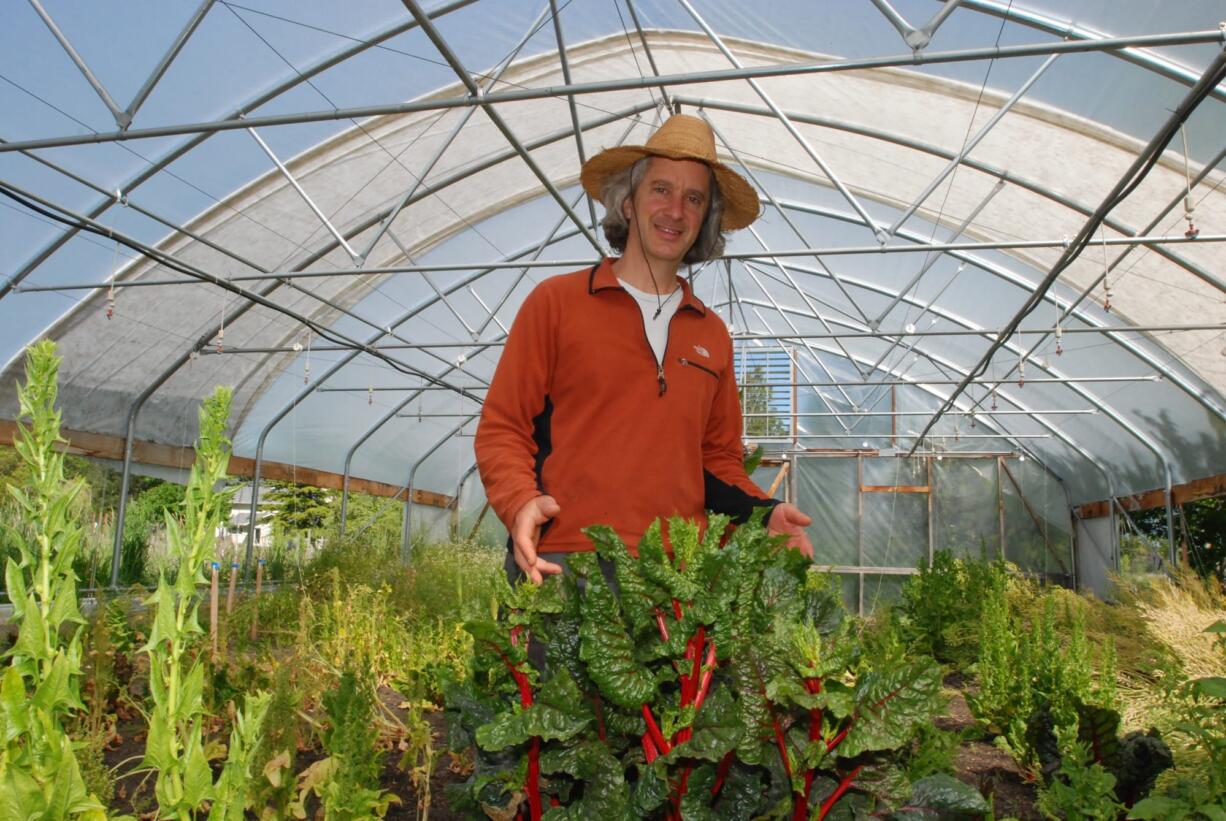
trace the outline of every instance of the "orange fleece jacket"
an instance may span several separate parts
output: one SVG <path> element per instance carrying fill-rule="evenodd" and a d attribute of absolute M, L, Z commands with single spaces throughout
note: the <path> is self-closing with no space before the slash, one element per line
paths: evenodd
<path fill-rule="evenodd" d="M 664 361 L 659 368 L 646 336 L 639 306 L 615 279 L 610 258 L 595 267 L 547 279 L 531 292 L 518 312 L 486 398 L 475 441 L 478 466 L 490 505 L 509 530 L 518 509 L 541 493 L 555 497 L 561 512 L 547 525 L 537 549 L 542 553 L 593 550 L 581 528 L 594 524 L 610 524 L 632 549 L 653 519 L 675 515 L 700 520 L 707 508 L 744 520 L 756 505 L 775 505 L 745 474 L 742 462 L 742 421 L 735 378 L 732 343 L 723 321 L 704 307 L 682 279 L 681 305 L 670 322 Z"/>

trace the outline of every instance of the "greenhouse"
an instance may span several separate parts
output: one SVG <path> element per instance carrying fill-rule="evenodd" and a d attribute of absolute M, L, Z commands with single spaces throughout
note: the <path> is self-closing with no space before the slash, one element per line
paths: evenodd
<path fill-rule="evenodd" d="M 1226 696 L 1226 8 L 1211 0 L 362 0 L 9 5 L 0 27 L 0 445 L 18 445 L 3 465 L 12 673 L 0 687 L 0 817 L 426 817 L 446 742 L 431 740 L 430 703 L 459 713 L 449 736 L 479 784 L 435 818 L 1219 817 L 1226 802 L 1226 737 L 1211 717 Z M 914 752 L 907 780 L 853 778 L 885 750 L 938 748 L 915 721 L 856 732 L 859 708 L 824 694 L 818 661 L 753 708 L 717 644 L 734 640 L 738 598 L 695 594 L 711 537 L 676 524 L 622 563 L 620 546 L 592 538 L 626 598 L 661 595 L 640 626 L 625 602 L 629 651 L 656 627 L 682 665 L 641 652 L 618 673 L 596 659 L 617 654 L 575 625 L 605 588 L 582 559 L 556 608 L 502 583 L 508 535 L 493 489 L 488 499 L 476 447 L 482 412 L 513 327 L 537 286 L 619 255 L 602 227 L 606 206 L 584 188 L 580 169 L 616 146 L 642 146 L 678 113 L 705 123 L 720 165 L 749 183 L 761 209 L 718 255 L 681 266 L 684 293 L 727 329 L 742 447 L 757 490 L 811 517 L 812 563 L 788 564 L 761 531 L 744 525 L 728 538 L 739 573 L 790 574 L 796 619 L 819 611 L 820 595 L 864 631 L 850 662 L 857 677 L 911 669 L 907 693 L 940 687 L 942 669 L 977 682 L 966 699 L 977 726 L 1013 756 L 1010 766 L 1042 794 L 1015 806 L 1000 792 L 991 810 L 920 769 Z M 47 649 L 60 623 L 84 624 L 64 652 L 77 664 L 108 623 L 111 643 L 126 641 L 145 694 L 126 697 L 148 724 L 149 749 L 133 750 L 144 784 L 107 757 L 110 784 L 142 798 L 89 802 L 103 788 L 83 758 L 84 786 L 57 811 L 30 815 L 42 783 L 23 771 L 19 722 L 3 711 L 21 694 L 61 718 L 77 746 L 125 719 L 91 702 L 40 697 L 30 612 L 52 589 L 19 580 L 36 566 L 74 577 L 86 618 L 57 604 L 42 609 Z M 1131 750 L 1125 730 L 1146 731 L 1142 692 L 1165 674 L 1173 769 L 1127 796 L 1115 771 L 1114 811 L 1069 810 L 1093 791 L 1070 752 L 1112 713 L 1111 741 Z M 519 719 L 493 718 L 481 730 L 445 689 L 499 675 Z M 362 743 L 405 751 L 396 792 L 342 777 Z M 1177 593 L 1202 621 L 1152 653 L 1129 644 Z M 197 710 L 161 715 L 160 663 L 196 677 Z M 282 652 L 305 643 L 327 672 L 282 674 L 262 662 L 260 626 Z M 272 716 L 315 715 L 296 759 L 269 750 Z M 55 503 L 54 438 L 92 497 Z M 1001 664 L 1031 664 L 1034 694 L 991 684 L 985 674 L 991 652 Z M 678 704 L 652 710 L 611 685 L 652 679 Z M 1031 715 L 1048 707 L 1064 763 L 1042 760 Z M 386 626 L 412 614 L 403 644 L 351 647 L 338 637 L 400 635 Z M 643 742 L 622 777 L 615 708 Z M 507 627 L 505 670 L 481 655 L 487 629 Z M 925 596 L 952 604 L 924 633 Z M 565 664 L 520 628 L 574 652 Z M 583 722 L 560 705 L 595 699 Z M 770 730 L 751 750 L 750 715 Z M 843 727 L 833 746 L 816 715 Z"/>

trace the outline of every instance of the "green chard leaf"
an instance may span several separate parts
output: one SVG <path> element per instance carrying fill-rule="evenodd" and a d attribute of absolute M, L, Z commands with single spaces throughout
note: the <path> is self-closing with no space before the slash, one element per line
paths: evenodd
<path fill-rule="evenodd" d="M 717 796 L 713 809 L 718 818 L 733 821 L 746 821 L 757 816 L 763 808 L 763 776 L 761 770 L 745 766 L 735 761 L 731 766 Z"/>
<path fill-rule="evenodd" d="M 865 751 L 894 749 L 905 742 L 917 724 L 929 720 L 939 709 L 938 696 L 941 684 L 941 673 L 936 664 L 927 659 L 886 671 L 865 673 L 858 683 L 855 696 L 856 708 L 848 734 L 836 751 L 841 757 L 854 757 Z"/>
<path fill-rule="evenodd" d="M 910 799 L 894 813 L 893 818 L 900 819 L 923 818 L 939 818 L 956 819 L 961 817 L 978 818 L 990 812 L 990 806 L 981 793 L 970 785 L 962 782 L 947 774 L 933 774 L 913 783 Z"/>
<path fill-rule="evenodd" d="M 643 764 L 638 767 L 638 778 L 632 794 L 630 807 L 637 818 L 648 818 L 656 816 L 656 812 L 666 801 L 670 792 L 667 777 L 667 771 L 664 765 L 658 761 L 650 765 Z"/>
<path fill-rule="evenodd" d="M 626 709 L 632 710 L 654 699 L 656 687 L 652 674 L 638 662 L 635 655 L 635 644 L 627 632 L 619 611 L 616 599 L 601 574 L 597 573 L 588 578 L 587 590 L 581 605 L 583 620 L 580 629 L 580 658 L 588 664 L 589 674 L 606 699 Z"/>
<path fill-rule="evenodd" d="M 668 754 L 661 759 L 668 765 L 685 758 L 697 759 L 718 762 L 739 744 L 745 730 L 735 704 L 725 688 L 713 688 L 694 720 L 692 737 L 687 741 L 678 745 Z"/>
<path fill-rule="evenodd" d="M 643 632 L 654 624 L 654 613 L 657 600 L 663 598 L 662 593 L 655 596 L 640 572 L 638 562 L 630 553 L 628 548 L 612 528 L 605 526 L 591 526 L 583 531 L 593 542 L 600 557 L 613 563 L 620 592 L 620 601 L 623 612 L 635 633 Z"/>
<path fill-rule="evenodd" d="M 638 567 L 644 578 L 664 591 L 670 597 L 684 603 L 692 601 L 699 594 L 699 588 L 689 577 L 677 571 L 665 550 L 660 521 L 656 520 L 645 532 L 638 546 Z"/>
<path fill-rule="evenodd" d="M 566 671 L 562 669 L 554 678 L 546 682 L 534 704 L 520 711 L 505 712 L 498 715 L 489 723 L 478 728 L 475 737 L 482 749 L 497 751 L 526 742 L 535 736 L 547 740 L 567 740 L 581 733 L 594 718 L 592 710 Z"/>

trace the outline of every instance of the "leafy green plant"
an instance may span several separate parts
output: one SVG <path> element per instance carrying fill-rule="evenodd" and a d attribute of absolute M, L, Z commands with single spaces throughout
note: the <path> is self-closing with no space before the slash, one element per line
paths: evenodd
<path fill-rule="evenodd" d="M 985 562 L 956 558 L 951 551 L 943 550 L 934 553 L 931 563 L 925 559 L 921 560 L 918 573 L 908 578 L 902 589 L 898 610 L 902 615 L 903 630 L 909 642 L 917 652 L 931 655 L 941 662 L 954 664 L 964 669 L 974 663 L 978 649 L 978 626 L 987 590 L 1005 577 L 1006 571 L 1002 562 Z"/>
<path fill-rule="evenodd" d="M 1113 709 L 1077 702 L 1075 706 L 1075 721 L 1059 726 L 1049 708 L 1043 707 L 1036 711 L 1027 725 L 1027 740 L 1030 748 L 1036 751 L 1045 785 L 1044 796 L 1050 806 L 1063 808 L 1070 817 L 1101 817 L 1091 814 L 1114 806 L 1116 814 L 1135 804 L 1149 793 L 1161 773 L 1173 764 L 1172 752 L 1155 729 L 1144 733 L 1136 730 L 1119 737 L 1120 714 Z M 1103 815 L 1112 819 L 1117 815 Z"/>
<path fill-rule="evenodd" d="M 295 761 L 299 743 L 299 712 L 304 696 L 296 685 L 295 676 L 296 671 L 293 665 L 280 665 L 275 672 L 261 736 L 252 757 L 252 767 L 264 776 L 255 782 L 253 792 L 253 805 L 261 810 L 263 818 L 284 818 L 289 816 L 289 807 L 295 796 L 294 782 Z"/>
<path fill-rule="evenodd" d="M 1075 599 L 1066 610 L 1063 630 L 1057 626 L 1055 594 L 1045 594 L 1029 626 L 1013 610 L 1009 602 L 1007 577 L 1001 576 L 986 588 L 981 618 L 980 657 L 974 668 L 980 691 L 967 695 L 967 704 L 977 718 L 1023 766 L 1034 767 L 1040 757 L 1026 726 L 1036 712 L 1050 715 L 1056 727 L 1077 729 L 1079 705 L 1090 704 L 1109 709 L 1114 706 L 1114 649 L 1109 641 L 1099 655 L 1101 672 L 1095 677 L 1085 631 L 1084 609 Z"/>
<path fill-rule="evenodd" d="M 323 700 L 328 723 L 322 735 L 323 745 L 329 756 L 312 765 L 299 776 L 299 798 L 291 808 L 295 818 L 306 818 L 306 799 L 311 792 L 322 800 L 325 821 L 353 821 L 384 816 L 392 803 L 399 803 L 399 798 L 378 788 L 378 779 L 382 764 L 382 755 L 377 746 L 378 734 L 373 722 L 374 696 L 371 681 L 348 670 L 341 675 L 336 688 L 325 694 Z"/>
<path fill-rule="evenodd" d="M 253 774 L 255 755 L 260 743 L 263 723 L 270 703 L 270 693 L 258 693 L 247 697 L 244 710 L 236 712 L 229 740 L 226 759 L 221 773 L 214 787 L 209 821 L 244 821 L 245 809 L 254 805 Z"/>
<path fill-rule="evenodd" d="M 30 418 L 29 425 L 19 424 L 15 447 L 30 472 L 27 488 L 7 487 L 21 512 L 24 534 L 10 534 L 8 540 L 19 552 L 6 561 L 5 582 L 18 634 L 0 685 L 0 818 L 106 818 L 101 802 L 88 791 L 64 723 L 84 707 L 80 697 L 83 618 L 78 609 L 76 577 L 72 568 L 83 534 L 70 509 L 83 484 L 64 480 L 63 455 L 55 449 L 60 442 L 60 414 L 55 408 L 59 359 L 53 342 L 43 341 L 29 347 L 26 363 L 26 385 L 17 387 L 21 416 Z"/>
<path fill-rule="evenodd" d="M 261 695 L 248 696 L 245 709 L 237 714 L 235 732 L 221 782 L 214 785 L 201 725 L 207 713 L 204 701 L 205 664 L 200 640 L 204 634 L 198 619 L 200 600 L 196 587 L 207 582 L 203 571 L 213 559 L 215 534 L 223 516 L 226 491 L 219 491 L 230 456 L 230 443 L 225 434 L 231 399 L 230 389 L 219 387 L 203 404 L 199 416 L 199 436 L 195 459 L 186 489 L 181 521 L 167 510 L 165 520 L 170 552 L 177 569 L 173 587 L 162 570 L 155 593 L 146 602 L 155 612 L 148 641 L 142 649 L 149 657 L 152 702 L 143 766 L 156 770 L 155 792 L 161 817 L 191 819 L 206 802 L 212 802 L 211 818 L 230 818 L 247 804 L 249 753 L 257 741 L 267 701 Z"/>
<path fill-rule="evenodd" d="M 728 520 L 713 515 L 703 535 L 697 526 L 675 519 L 649 527 L 634 556 L 609 527 L 588 528 L 598 556 L 615 574 L 615 588 L 590 553 L 571 557 L 571 572 L 538 588 L 528 585 L 505 591 L 500 619 L 469 622 L 476 644 L 470 681 L 446 689 L 454 745 L 476 744 L 481 752 L 466 791 L 469 808 L 509 818 L 524 803 L 528 818 L 748 818 L 763 814 L 804 819 L 876 808 L 880 812 L 985 812 L 988 806 L 973 789 L 940 775 L 909 782 L 898 752 L 939 708 L 940 669 L 928 659 L 878 670 L 862 668 L 850 624 L 842 620 L 836 592 L 800 555 L 766 534 L 760 514 L 720 545 Z M 534 640 L 546 648 L 539 669 L 528 662 Z"/>
<path fill-rule="evenodd" d="M 1056 735 L 1062 752 L 1060 765 L 1051 782 L 1040 791 L 1038 808 L 1050 818 L 1066 819 L 1070 821 L 1115 821 L 1125 808 L 1115 796 L 1116 777 L 1092 757 L 1089 745 L 1078 739 L 1066 728 L 1061 728 Z"/>

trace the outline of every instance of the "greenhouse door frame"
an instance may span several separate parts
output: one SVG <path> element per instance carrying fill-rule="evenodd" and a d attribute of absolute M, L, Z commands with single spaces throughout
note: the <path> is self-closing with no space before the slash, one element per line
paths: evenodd
<path fill-rule="evenodd" d="M 1008 537 L 1005 508 L 1005 481 L 1009 482 L 1020 501 L 1025 512 L 1042 536 L 1046 550 L 1064 573 L 1076 586 L 1076 564 L 1072 541 L 1069 556 L 1062 558 L 1049 536 L 1048 529 L 1022 488 L 1021 484 L 1009 469 L 1005 460 L 1019 458 L 1015 453 L 979 452 L 920 454 L 907 458 L 924 460 L 923 474 L 927 484 L 865 485 L 864 480 L 864 459 L 890 458 L 890 454 L 872 450 L 796 450 L 781 455 L 783 464 L 790 467 L 785 482 L 787 497 L 792 502 L 799 501 L 799 468 L 791 463 L 806 459 L 839 458 L 856 460 L 856 496 L 855 537 L 857 565 L 815 565 L 821 570 L 843 577 L 854 577 L 857 581 L 857 615 L 865 615 L 865 580 L 867 576 L 910 576 L 918 573 L 918 568 L 910 566 L 869 566 L 865 564 L 864 500 L 867 493 L 922 494 L 926 496 L 926 556 L 930 564 L 933 559 L 937 537 L 935 525 L 935 460 L 952 459 L 984 461 L 992 458 L 995 462 L 998 547 L 995 553 L 997 559 L 1006 560 Z M 1070 535 L 1074 529 L 1070 520 Z"/>

